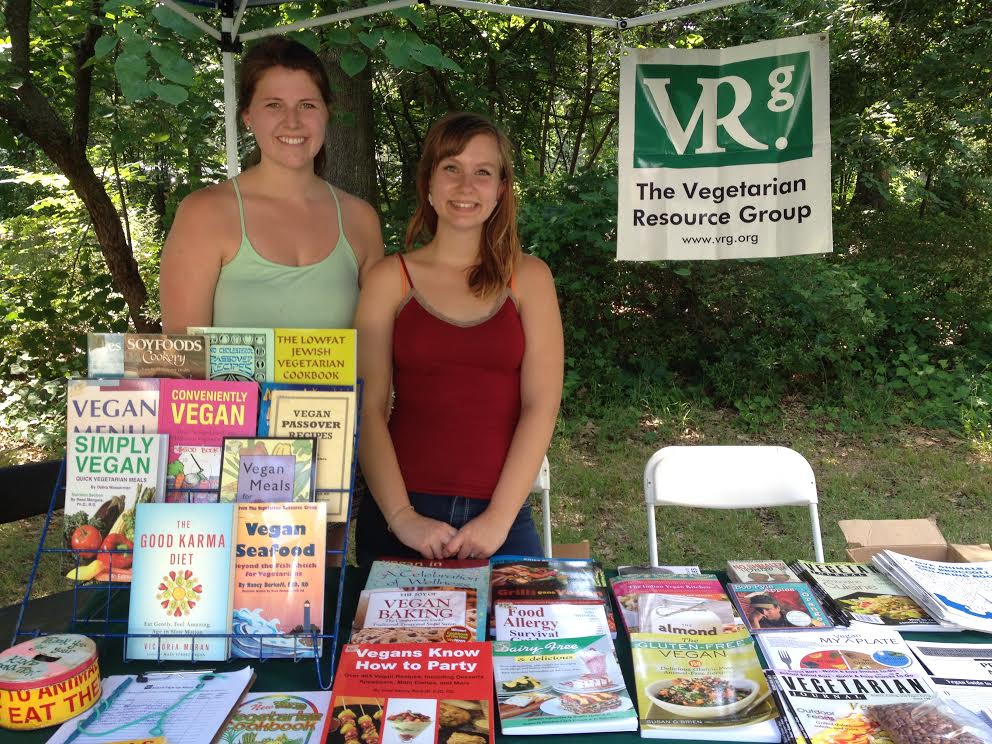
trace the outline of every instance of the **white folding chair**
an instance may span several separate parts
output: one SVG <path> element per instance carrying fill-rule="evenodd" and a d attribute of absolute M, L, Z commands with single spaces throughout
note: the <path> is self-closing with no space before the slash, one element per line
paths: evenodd
<path fill-rule="evenodd" d="M 817 506 L 818 502 L 815 479 L 811 466 L 802 455 L 788 448 L 775 446 L 669 446 L 656 451 L 649 460 L 644 470 L 644 490 L 647 512 L 649 555 L 652 567 L 658 565 L 657 536 L 654 509 L 662 504 L 698 508 L 731 509 L 805 505 L 809 507 L 814 553 L 816 561 L 823 561 L 822 541 Z"/>
<path fill-rule="evenodd" d="M 545 455 L 530 493 L 535 494 L 541 493 L 542 498 L 543 540 L 545 557 L 552 557 L 552 541 L 550 507 L 550 474 L 549 461 Z"/>

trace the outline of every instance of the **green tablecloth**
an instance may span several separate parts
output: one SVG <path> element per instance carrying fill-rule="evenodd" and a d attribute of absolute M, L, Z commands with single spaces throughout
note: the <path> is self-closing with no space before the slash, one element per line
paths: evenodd
<path fill-rule="evenodd" d="M 257 676 L 253 691 L 288 691 L 317 689 L 318 685 L 314 661 L 275 661 L 241 660 L 223 663 L 206 663 L 201 666 L 219 671 L 242 668 L 247 662 L 255 668 Z M 46 633 L 66 630 L 72 610 L 71 592 L 31 602 L 24 628 L 40 628 Z M 175 663 L 124 662 L 121 639 L 99 639 L 101 675 L 133 674 L 151 669 L 160 670 L 189 668 L 189 664 Z M 365 582 L 368 570 L 351 568 L 346 575 L 342 615 L 342 636 L 346 639 L 359 593 Z M 968 632 L 964 633 L 928 633 L 912 634 L 915 640 L 982 643 L 990 643 L 990 636 L 981 633 Z M 0 731 L 0 742 L 12 744 L 44 743 L 54 732 L 55 727 L 31 732 Z M 629 690 L 635 690 L 629 639 L 621 630 L 615 643 L 618 657 Z M 591 744 L 630 744 L 641 740 L 638 732 L 581 735 L 581 741 Z M 0 611 L 0 631 L 5 641 L 10 638 L 17 615 L 17 608 L 11 607 Z M 327 583 L 327 606 L 333 614 L 336 600 L 337 569 L 329 569 Z M 575 742 L 576 735 L 542 736 L 540 742 Z M 497 733 L 497 742 L 521 741 L 521 737 L 510 737 Z M 685 743 L 691 740 L 667 740 Z M 122 595 L 119 602 L 123 602 L 126 595 Z M 325 673 L 328 666 L 324 661 Z"/>

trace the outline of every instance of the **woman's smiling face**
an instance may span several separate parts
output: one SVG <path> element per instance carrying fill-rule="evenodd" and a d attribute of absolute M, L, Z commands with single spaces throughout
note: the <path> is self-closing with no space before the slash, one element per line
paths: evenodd
<path fill-rule="evenodd" d="M 487 134 L 480 134 L 471 138 L 461 152 L 441 159 L 435 168 L 430 181 L 430 193 L 433 207 L 438 216 L 438 224 L 447 223 L 452 227 L 465 228 L 481 226 L 489 218 L 502 194 L 504 186 L 501 176 L 502 171 L 499 148 L 495 138 Z"/>
<path fill-rule="evenodd" d="M 277 66 L 269 69 L 259 78 L 250 104 L 243 115 L 245 125 L 253 131 L 263 159 L 291 168 L 312 168 L 313 159 L 323 144 L 329 113 L 319 89 L 308 72 Z"/>

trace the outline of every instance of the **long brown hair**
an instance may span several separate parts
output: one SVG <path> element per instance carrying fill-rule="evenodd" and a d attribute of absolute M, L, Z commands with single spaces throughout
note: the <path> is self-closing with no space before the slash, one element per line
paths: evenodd
<path fill-rule="evenodd" d="M 500 159 L 500 176 L 504 186 L 503 193 L 493 212 L 485 222 L 480 242 L 480 262 L 469 272 L 469 286 L 478 297 L 485 297 L 494 294 L 508 285 L 521 255 L 521 249 L 516 222 L 517 209 L 510 142 L 500 129 L 484 116 L 468 112 L 455 112 L 447 115 L 434 124 L 427 134 L 416 174 L 417 207 L 407 227 L 405 241 L 406 250 L 412 249 L 415 243 L 432 239 L 437 229 L 437 213 L 429 202 L 430 181 L 436 167 L 445 158 L 460 154 L 472 138 L 478 135 L 491 135 L 496 141 Z"/>
<path fill-rule="evenodd" d="M 330 107 L 332 100 L 330 81 L 326 69 L 318 56 L 304 45 L 285 36 L 278 35 L 265 38 L 252 46 L 242 59 L 240 71 L 237 114 L 239 121 L 243 121 L 242 115 L 250 106 L 258 83 L 265 72 L 274 67 L 282 67 L 292 70 L 300 70 L 308 73 L 318 89 L 325 104 Z M 327 157 L 326 145 L 322 144 L 314 160 L 314 172 L 318 174 L 323 172 Z M 247 165 L 256 165 L 260 160 L 260 152 L 257 145 L 247 159 Z"/>

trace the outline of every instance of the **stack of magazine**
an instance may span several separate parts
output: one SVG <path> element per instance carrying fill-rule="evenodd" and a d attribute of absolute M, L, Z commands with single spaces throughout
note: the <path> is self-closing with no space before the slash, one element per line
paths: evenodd
<path fill-rule="evenodd" d="M 872 563 L 890 578 L 923 607 L 942 625 L 957 629 L 966 628 L 992 634 L 992 562 L 964 563 L 950 563 L 925 560 L 885 550 L 872 557 Z"/>
<path fill-rule="evenodd" d="M 877 627 L 892 627 L 904 630 L 924 631 L 951 630 L 942 626 L 901 589 L 871 564 L 843 562 L 816 562 L 802 560 L 795 562 L 795 567 L 804 580 L 810 585 L 820 602 L 835 619 L 836 624 L 854 628 Z"/>

